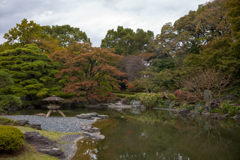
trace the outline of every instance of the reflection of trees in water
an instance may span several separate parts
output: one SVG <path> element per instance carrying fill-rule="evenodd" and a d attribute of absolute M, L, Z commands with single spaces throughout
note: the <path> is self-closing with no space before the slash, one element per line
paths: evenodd
<path fill-rule="evenodd" d="M 227 137 L 222 135 L 221 121 L 210 119 L 206 117 L 202 117 L 198 116 L 194 119 L 189 119 L 185 117 L 181 117 L 179 118 L 180 120 L 175 122 L 175 127 L 178 128 L 178 132 L 177 132 L 179 139 L 178 143 L 174 143 L 176 148 L 180 148 L 183 144 L 188 147 L 184 147 L 183 152 L 187 154 L 185 155 L 191 155 L 189 154 L 193 153 L 195 154 L 189 157 L 194 157 L 194 159 L 216 159 L 216 157 L 220 157 L 224 159 L 231 159 L 232 155 L 231 151 L 229 151 L 231 145 L 233 145 L 232 143 L 231 136 L 227 136 Z"/>
<path fill-rule="evenodd" d="M 170 118 L 168 112 L 158 112 L 154 114 L 147 115 L 150 119 L 159 118 L 159 122 L 154 123 L 151 121 L 142 122 L 131 119 L 123 119 L 113 118 L 108 121 L 97 124 L 96 125 L 106 137 L 105 140 L 98 142 L 94 149 L 97 150 L 96 156 L 99 160 L 132 159 L 139 159 L 137 160 L 146 159 L 150 160 L 163 159 L 206 159 L 239 159 L 237 148 L 238 149 L 240 148 L 239 135 L 239 125 L 230 120 L 226 120 L 220 121 L 211 119 L 197 115 L 195 118 L 178 117 Z M 174 113 L 170 116 L 176 116 Z"/>

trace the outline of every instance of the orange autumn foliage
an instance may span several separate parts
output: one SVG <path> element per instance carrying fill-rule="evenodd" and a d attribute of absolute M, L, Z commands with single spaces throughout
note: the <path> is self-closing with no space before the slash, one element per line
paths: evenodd
<path fill-rule="evenodd" d="M 56 77 L 60 79 L 68 78 L 63 89 L 67 93 L 75 92 L 79 98 L 77 99 L 85 101 L 91 99 L 99 101 L 104 101 L 107 99 L 111 99 L 114 95 L 108 91 L 115 90 L 119 90 L 119 82 L 116 78 L 120 76 L 125 76 L 125 74 L 116 68 L 119 62 L 122 58 L 122 56 L 114 54 L 112 50 L 106 49 L 102 49 L 98 47 L 92 47 L 90 43 L 77 43 L 75 42 L 64 50 L 57 51 L 50 56 L 54 61 L 58 61 L 62 64 L 62 68 Z"/>

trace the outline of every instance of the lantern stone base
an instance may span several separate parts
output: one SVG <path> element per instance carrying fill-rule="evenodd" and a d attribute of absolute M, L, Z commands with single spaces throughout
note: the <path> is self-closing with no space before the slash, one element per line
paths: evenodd
<path fill-rule="evenodd" d="M 59 110 L 60 106 L 55 105 L 51 105 L 47 107 L 50 109 L 47 114 L 46 117 L 52 116 L 50 115 L 54 112 L 58 112 L 60 114 L 64 117 L 66 117 L 63 112 Z"/>

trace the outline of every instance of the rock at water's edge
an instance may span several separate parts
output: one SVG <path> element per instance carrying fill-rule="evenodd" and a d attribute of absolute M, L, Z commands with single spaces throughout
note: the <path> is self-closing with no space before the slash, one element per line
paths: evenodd
<path fill-rule="evenodd" d="M 66 157 L 63 152 L 60 148 L 56 146 L 57 143 L 44 136 L 43 136 L 37 132 L 26 132 L 24 133 L 25 137 L 25 141 L 30 144 L 36 146 L 35 150 L 36 149 L 39 152 L 47 154 L 51 156 L 53 156 L 57 158 L 62 159 L 66 158 Z"/>
<path fill-rule="evenodd" d="M 94 127 L 91 125 L 82 125 L 81 128 L 82 130 L 93 133 L 97 133 L 95 132 L 99 133 L 100 131 L 98 128 Z"/>
<path fill-rule="evenodd" d="M 190 112 L 191 111 L 185 108 L 180 110 L 179 110 L 178 114 L 185 116 L 189 114 Z"/>
<path fill-rule="evenodd" d="M 83 132 L 83 135 L 88 138 L 96 140 L 101 140 L 105 139 L 105 136 L 98 133 L 95 133 Z"/>

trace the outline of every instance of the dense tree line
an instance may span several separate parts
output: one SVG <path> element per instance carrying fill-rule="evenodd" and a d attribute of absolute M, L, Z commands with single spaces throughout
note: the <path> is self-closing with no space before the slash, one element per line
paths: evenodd
<path fill-rule="evenodd" d="M 214 71 L 220 74 L 219 76 L 231 75 L 231 79 L 227 85 L 233 85 L 237 86 L 239 84 L 240 62 L 240 0 L 214 0 L 200 5 L 196 11 L 191 11 L 173 23 L 167 23 L 162 27 L 161 33 L 154 36 L 152 31 L 145 31 L 141 29 L 133 30 L 122 26 L 118 26 L 117 30 L 112 29 L 108 30 L 104 39 L 102 39 L 101 48 L 93 47 L 86 33 L 77 28 L 68 25 L 58 26 L 41 26 L 32 21 L 28 22 L 28 19 L 23 19 L 21 23 L 10 29 L 4 36 L 7 41 L 0 45 L 0 66 L 1 76 L 9 75 L 12 79 L 14 83 L 8 84 L 2 83 L 0 90 L 0 95 L 6 95 L 27 96 L 33 99 L 43 98 L 52 94 L 65 97 L 73 97 L 78 100 L 87 101 L 93 99 L 98 101 L 102 101 L 113 98 L 111 91 L 120 89 L 127 85 L 129 91 L 150 92 L 156 92 L 181 88 L 186 87 L 190 89 L 184 81 L 190 74 L 192 78 L 198 76 L 197 73 L 207 74 L 210 68 L 212 74 Z M 201 90 L 205 89 L 203 85 Z"/>

